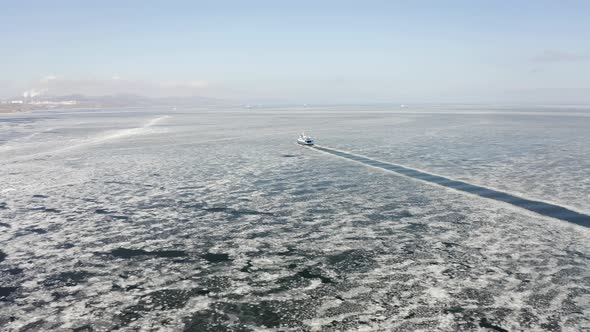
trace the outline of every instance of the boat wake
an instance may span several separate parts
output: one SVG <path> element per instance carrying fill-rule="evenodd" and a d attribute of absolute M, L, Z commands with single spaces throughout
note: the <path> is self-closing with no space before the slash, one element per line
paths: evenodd
<path fill-rule="evenodd" d="M 432 174 L 422 170 L 418 170 L 395 164 L 377 160 L 367 157 L 323 146 L 314 145 L 311 148 L 339 157 L 369 166 L 392 172 L 429 183 L 453 189 L 459 191 L 502 202 L 545 216 L 562 220 L 586 227 L 590 227 L 590 215 L 553 203 L 521 197 L 514 194 L 503 192 L 499 190 L 472 184 L 462 181 L 456 180 L 439 175 Z"/>
<path fill-rule="evenodd" d="M 83 145 L 99 144 L 107 141 L 119 139 L 128 137 L 142 134 L 147 133 L 149 129 L 161 121 L 170 117 L 166 115 L 155 118 L 149 121 L 140 127 L 119 130 L 105 135 L 96 137 L 88 141 L 75 146 L 75 147 Z"/>
<path fill-rule="evenodd" d="M 141 126 L 139 127 L 124 129 L 113 131 L 107 131 L 102 134 L 91 137 L 63 147 L 30 154 L 23 154 L 11 159 L 6 159 L 6 161 L 13 162 L 23 161 L 48 155 L 53 155 L 68 152 L 82 148 L 101 144 L 116 140 L 149 133 L 153 131 L 154 126 L 163 120 L 171 116 L 165 115 L 150 120 Z M 12 150 L 17 150 L 13 148 Z"/>

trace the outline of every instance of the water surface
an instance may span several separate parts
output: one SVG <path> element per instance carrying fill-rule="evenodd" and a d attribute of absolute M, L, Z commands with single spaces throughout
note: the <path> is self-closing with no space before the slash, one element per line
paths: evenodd
<path fill-rule="evenodd" d="M 401 112 L 385 108 L 258 109 L 260 110 L 192 108 L 173 111 L 167 109 L 43 112 L 0 118 L 0 330 L 113 330 L 162 329 L 196 331 L 228 331 L 461 330 L 519 330 L 578 331 L 590 329 L 590 237 L 587 228 L 498 201 L 431 184 L 405 175 L 384 171 L 293 144 L 301 129 L 317 136 L 318 143 L 358 155 L 582 212 L 590 210 L 590 183 L 586 172 L 590 167 L 590 118 L 587 113 L 555 110 L 413 110 Z"/>

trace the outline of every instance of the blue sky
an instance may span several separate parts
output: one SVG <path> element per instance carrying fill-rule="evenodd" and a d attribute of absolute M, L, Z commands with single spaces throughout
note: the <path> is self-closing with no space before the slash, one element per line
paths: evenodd
<path fill-rule="evenodd" d="M 36 91 L 48 94 L 82 93 L 97 94 L 124 92 L 154 95 L 202 95 L 223 98 L 257 100 L 282 100 L 292 102 L 545 102 L 590 103 L 590 3 L 586 1 L 286 1 L 61 1 L 0 0 L 0 97 L 18 95 L 25 91 Z"/>

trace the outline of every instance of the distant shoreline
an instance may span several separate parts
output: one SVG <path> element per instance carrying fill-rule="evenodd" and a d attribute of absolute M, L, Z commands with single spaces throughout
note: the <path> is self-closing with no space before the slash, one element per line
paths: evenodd
<path fill-rule="evenodd" d="M 121 109 L 144 108 L 150 106 L 90 106 L 84 107 L 84 105 L 76 105 L 79 107 L 45 107 L 47 108 L 39 107 L 33 107 L 25 109 L 12 109 L 0 108 L 0 117 L 5 116 L 28 114 L 33 112 L 46 111 L 72 111 L 95 110 L 100 110 Z M 157 105 L 153 107 L 158 107 Z"/>
<path fill-rule="evenodd" d="M 100 107 L 80 107 L 82 105 L 77 105 L 78 107 L 40 107 L 37 105 L 19 105 L 19 107 L 3 107 L 6 106 L 12 106 L 10 105 L 0 105 L 0 116 L 27 114 L 37 111 L 65 110 L 71 110 L 94 109 L 100 109 Z"/>

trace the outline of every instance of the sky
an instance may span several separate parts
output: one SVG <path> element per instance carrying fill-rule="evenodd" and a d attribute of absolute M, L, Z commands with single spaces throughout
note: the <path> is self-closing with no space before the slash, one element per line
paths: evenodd
<path fill-rule="evenodd" d="M 54 95 L 78 93 L 93 95 L 131 93 L 152 96 L 199 96 L 248 101 L 280 101 L 300 103 L 414 102 L 535 103 L 590 103 L 590 1 L 502 1 L 450 1 L 299 0 L 133 1 L 0 0 L 0 98 L 24 95 Z"/>

